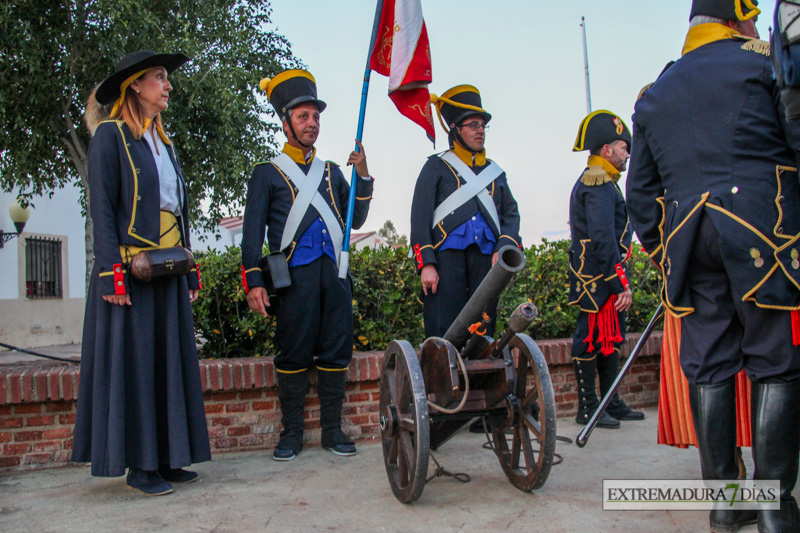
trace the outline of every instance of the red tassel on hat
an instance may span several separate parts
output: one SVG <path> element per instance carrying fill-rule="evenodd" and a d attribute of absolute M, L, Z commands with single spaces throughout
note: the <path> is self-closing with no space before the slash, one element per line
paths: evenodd
<path fill-rule="evenodd" d="M 800 310 L 792 310 L 791 313 L 791 324 L 793 343 L 794 346 L 800 346 Z"/>
<path fill-rule="evenodd" d="M 589 315 L 589 335 L 582 341 L 588 344 L 588 351 L 594 351 L 593 340 L 594 330 L 596 323 L 598 326 L 598 336 L 597 340 L 601 347 L 601 353 L 606 356 L 610 355 L 614 352 L 615 344 L 623 341 L 618 314 L 615 308 L 617 296 L 612 294 L 610 297 L 598 312 Z"/>

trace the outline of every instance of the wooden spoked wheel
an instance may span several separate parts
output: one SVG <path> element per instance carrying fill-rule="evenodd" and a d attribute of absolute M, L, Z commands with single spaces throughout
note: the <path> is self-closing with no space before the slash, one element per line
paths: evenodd
<path fill-rule="evenodd" d="M 526 334 L 517 334 L 508 346 L 517 356 L 514 389 L 506 401 L 507 407 L 506 411 L 497 411 L 489 417 L 494 450 L 504 472 L 513 485 L 524 492 L 540 488 L 546 481 L 553 463 L 556 441 L 556 411 L 552 384 L 545 359 L 535 342 Z M 538 411 L 538 420 L 533 417 L 532 410 Z"/>
<path fill-rule="evenodd" d="M 392 341 L 385 352 L 380 387 L 380 421 L 384 461 L 390 485 L 395 496 L 401 503 L 410 503 L 419 498 L 426 482 L 430 450 L 430 422 L 426 395 L 422 372 L 415 351 L 407 341 Z"/>

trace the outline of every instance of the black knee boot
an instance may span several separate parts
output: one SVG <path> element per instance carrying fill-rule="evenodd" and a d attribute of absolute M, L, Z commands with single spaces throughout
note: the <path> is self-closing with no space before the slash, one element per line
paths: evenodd
<path fill-rule="evenodd" d="M 608 392 L 611 388 L 618 374 L 619 358 L 619 354 L 616 350 L 612 354 L 605 356 L 599 353 L 596 357 L 601 397 L 605 397 Z M 633 410 L 615 393 L 606 410 L 607 413 L 618 420 L 642 420 L 646 417 L 643 412 Z"/>
<path fill-rule="evenodd" d="M 780 480 L 780 510 L 758 512 L 758 531 L 762 533 L 793 532 L 800 532 L 800 516 L 797 503 L 792 494 L 798 473 L 798 453 L 800 447 L 800 380 L 788 383 L 752 383 L 751 411 L 752 429 L 752 449 L 755 471 L 754 480 Z"/>
<path fill-rule="evenodd" d="M 280 434 L 280 440 L 273 454 L 273 459 L 280 461 L 292 460 L 302 450 L 303 444 L 304 421 L 303 414 L 308 381 L 308 371 L 293 373 L 278 372 L 278 396 L 281 407 L 283 429 Z"/>
<path fill-rule="evenodd" d="M 595 383 L 596 363 L 595 359 L 589 360 L 572 359 L 577 382 L 578 390 L 578 410 L 576 422 L 580 424 L 587 424 L 595 412 L 600 403 L 597 397 L 595 389 Z M 619 421 L 611 416 L 605 411 L 598 420 L 597 427 L 614 429 L 620 426 Z"/>
<path fill-rule="evenodd" d="M 317 374 L 318 382 L 318 394 L 320 401 L 320 420 L 322 431 L 321 443 L 323 448 L 329 450 L 338 455 L 348 456 L 356 454 L 355 445 L 345 435 L 341 428 L 342 403 L 345 395 L 346 377 L 346 371 L 326 371 L 318 368 Z"/>
<path fill-rule="evenodd" d="M 712 385 L 689 385 L 690 402 L 698 449 L 700 453 L 703 480 L 735 480 L 739 474 L 739 468 L 736 457 L 736 423 L 735 380 L 731 379 L 723 383 Z M 713 509 L 709 516 L 711 531 L 717 533 L 735 533 L 742 525 L 756 522 L 756 511 Z"/>

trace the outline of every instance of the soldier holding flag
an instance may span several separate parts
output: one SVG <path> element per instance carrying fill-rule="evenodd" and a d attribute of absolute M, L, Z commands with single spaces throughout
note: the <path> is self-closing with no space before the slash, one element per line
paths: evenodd
<path fill-rule="evenodd" d="M 339 279 L 338 270 L 342 245 L 349 186 L 338 166 L 317 156 L 314 146 L 320 131 L 320 114 L 327 105 L 317 98 L 315 78 L 305 70 L 292 68 L 260 83 L 281 121 L 287 140 L 280 155 L 271 161 L 256 165 L 248 186 L 242 243 L 243 283 L 250 309 L 266 317 L 268 311 L 276 316 L 275 342 L 280 352 L 275 359 L 283 428 L 273 458 L 279 461 L 291 460 L 302 450 L 304 425 L 303 414 L 309 369 L 316 365 L 323 447 L 339 455 L 355 455 L 356 449 L 341 430 L 341 413 L 346 374 L 352 355 L 353 335 L 351 279 Z M 284 253 L 292 285 L 281 290 L 277 299 L 268 297 L 260 264 L 266 226 L 270 251 Z M 354 165 L 357 175 L 353 226 L 359 228 L 367 217 L 373 186 L 363 149 L 359 141 L 360 152 L 353 151 L 347 165 Z"/>

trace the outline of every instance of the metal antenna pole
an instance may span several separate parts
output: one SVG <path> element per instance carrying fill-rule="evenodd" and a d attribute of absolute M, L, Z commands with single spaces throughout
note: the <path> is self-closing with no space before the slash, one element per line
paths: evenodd
<path fill-rule="evenodd" d="M 582 16 L 580 25 L 582 29 L 584 57 L 585 77 L 586 93 L 587 115 L 592 112 L 589 71 L 587 39 L 586 34 L 586 28 L 585 17 Z"/>

